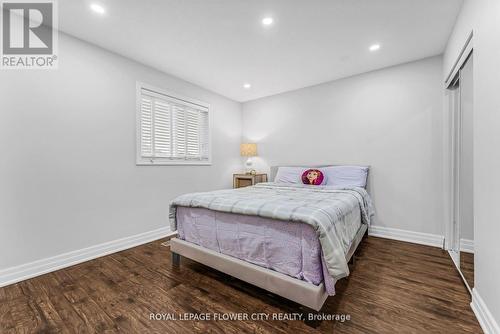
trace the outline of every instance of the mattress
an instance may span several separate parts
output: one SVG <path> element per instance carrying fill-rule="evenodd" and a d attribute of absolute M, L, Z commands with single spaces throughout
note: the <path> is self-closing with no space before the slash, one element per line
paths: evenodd
<path fill-rule="evenodd" d="M 327 272 L 321 251 L 321 246 L 317 234 L 313 227 L 304 223 L 285 221 L 257 216 L 237 214 L 210 210 L 205 208 L 179 207 L 176 213 L 178 238 L 230 256 L 267 268 L 316 285 L 324 281 L 326 290 L 330 296 L 335 294 L 334 286 L 335 282 Z M 359 209 L 346 212 L 341 222 L 346 232 L 345 246 L 347 250 L 361 225 L 361 217 Z"/>

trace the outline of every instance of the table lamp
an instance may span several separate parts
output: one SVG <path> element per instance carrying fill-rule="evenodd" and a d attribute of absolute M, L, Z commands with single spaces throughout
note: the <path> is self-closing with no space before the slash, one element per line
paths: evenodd
<path fill-rule="evenodd" d="M 246 173 L 250 174 L 254 174 L 256 172 L 253 168 L 253 164 L 252 157 L 257 156 L 257 144 L 255 143 L 242 143 L 240 146 L 240 152 L 241 156 L 248 157 L 248 158 L 245 163 L 245 167 Z"/>

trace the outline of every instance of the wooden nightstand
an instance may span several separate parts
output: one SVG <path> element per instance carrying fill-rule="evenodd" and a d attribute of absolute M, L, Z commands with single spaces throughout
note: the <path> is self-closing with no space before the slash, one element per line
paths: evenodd
<path fill-rule="evenodd" d="M 262 173 L 258 173 L 254 175 L 250 174 L 233 174 L 233 188 L 238 188 L 255 185 L 256 184 L 262 182 L 267 182 L 267 174 Z"/>

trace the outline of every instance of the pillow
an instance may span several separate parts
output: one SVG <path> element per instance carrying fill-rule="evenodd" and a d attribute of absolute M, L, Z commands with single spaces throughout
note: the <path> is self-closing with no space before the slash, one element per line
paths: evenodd
<path fill-rule="evenodd" d="M 302 182 L 303 184 L 314 185 L 320 185 L 323 183 L 324 177 L 323 173 L 318 169 L 308 169 L 302 173 Z"/>
<path fill-rule="evenodd" d="M 332 186 L 346 188 L 355 187 L 359 187 L 366 188 L 367 177 L 368 173 L 369 167 L 363 166 L 331 166 L 322 168 L 327 180 L 327 185 Z"/>
<path fill-rule="evenodd" d="M 274 182 L 287 183 L 300 183 L 301 181 L 301 176 L 303 172 L 303 171 L 307 169 L 307 167 L 288 167 L 284 166 L 286 167 L 279 167 L 277 173 L 275 177 Z"/>

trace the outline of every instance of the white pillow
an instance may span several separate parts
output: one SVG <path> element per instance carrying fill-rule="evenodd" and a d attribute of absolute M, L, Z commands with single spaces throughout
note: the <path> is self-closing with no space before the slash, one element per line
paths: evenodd
<path fill-rule="evenodd" d="M 327 185 L 331 186 L 340 187 L 359 187 L 366 188 L 367 177 L 368 173 L 369 167 L 363 166 L 331 166 L 321 168 L 326 176 L 327 181 Z"/>
<path fill-rule="evenodd" d="M 288 167 L 284 166 L 286 167 L 279 167 L 277 173 L 275 177 L 274 182 L 287 183 L 302 183 L 301 177 L 303 172 L 309 168 L 305 167 Z"/>

